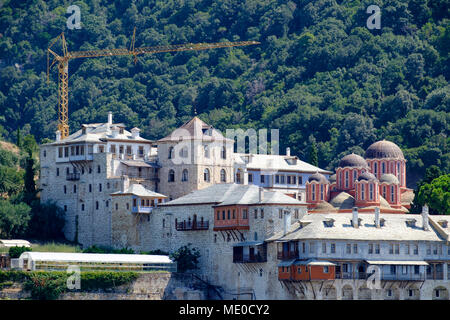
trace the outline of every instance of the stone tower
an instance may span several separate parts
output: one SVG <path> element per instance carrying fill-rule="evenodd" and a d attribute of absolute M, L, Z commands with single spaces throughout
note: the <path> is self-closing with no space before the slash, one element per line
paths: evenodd
<path fill-rule="evenodd" d="M 192 191 L 204 188 L 219 183 L 228 183 L 233 182 L 233 141 L 224 137 L 220 132 L 204 122 L 197 117 L 195 117 L 174 131 L 168 136 L 162 139 L 158 140 L 158 161 L 161 168 L 159 174 L 159 192 L 168 196 L 170 200 L 186 195 Z"/>

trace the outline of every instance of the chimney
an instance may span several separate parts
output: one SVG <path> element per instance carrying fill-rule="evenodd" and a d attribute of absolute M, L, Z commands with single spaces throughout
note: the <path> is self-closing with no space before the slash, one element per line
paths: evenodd
<path fill-rule="evenodd" d="M 287 147 L 286 150 L 286 156 L 290 156 L 291 155 L 290 152 L 290 147 Z"/>
<path fill-rule="evenodd" d="M 140 129 L 135 127 L 136 128 L 131 129 L 132 137 L 134 139 L 139 138 L 140 134 Z"/>
<path fill-rule="evenodd" d="M 422 208 L 422 219 L 423 227 L 424 231 L 429 231 L 429 209 L 427 205 L 424 205 Z"/>
<path fill-rule="evenodd" d="M 283 219 L 283 235 L 286 235 L 288 231 L 290 226 L 291 226 L 291 214 L 289 210 L 285 210 L 284 212 Z"/>
<path fill-rule="evenodd" d="M 377 207 L 375 209 L 375 224 L 376 228 L 380 228 L 380 209 L 381 208 Z"/>
<path fill-rule="evenodd" d="M 121 192 L 125 192 L 129 187 L 129 177 L 126 175 L 122 175 L 121 188 Z"/>
<path fill-rule="evenodd" d="M 108 113 L 108 125 L 111 126 L 113 122 L 112 121 L 112 113 L 110 110 Z"/>
<path fill-rule="evenodd" d="M 61 132 L 62 131 L 58 130 L 56 132 L 56 141 L 60 141 L 61 139 Z"/>
<path fill-rule="evenodd" d="M 352 224 L 354 228 L 358 228 L 359 226 L 358 215 L 358 211 L 357 207 L 353 207 L 352 216 Z"/>
<path fill-rule="evenodd" d="M 259 202 L 261 203 L 264 199 L 264 189 L 261 187 L 259 187 Z"/>

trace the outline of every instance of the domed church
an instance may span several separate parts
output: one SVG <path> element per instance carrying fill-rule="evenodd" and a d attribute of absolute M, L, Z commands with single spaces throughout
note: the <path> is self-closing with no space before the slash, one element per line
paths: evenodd
<path fill-rule="evenodd" d="M 407 213 L 414 196 L 413 190 L 406 187 L 406 161 L 400 148 L 393 142 L 384 140 L 373 143 L 366 151 L 364 158 L 353 153 L 345 156 L 341 159 L 335 173 L 328 179 L 318 172 L 310 176 L 306 184 L 306 200 L 309 212 L 351 212 L 353 207 L 358 207 L 360 212 L 373 212 L 375 207 L 379 207 L 381 213 Z"/>

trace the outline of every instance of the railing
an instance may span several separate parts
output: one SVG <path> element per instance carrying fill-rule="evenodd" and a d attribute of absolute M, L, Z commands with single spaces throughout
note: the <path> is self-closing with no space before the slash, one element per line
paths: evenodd
<path fill-rule="evenodd" d="M 67 174 L 66 175 L 66 180 L 71 181 L 76 181 L 80 179 L 80 173 L 69 173 Z"/>
<path fill-rule="evenodd" d="M 335 278 L 338 279 L 353 279 L 353 274 L 351 273 L 345 272 L 343 273 L 336 273 Z"/>
<path fill-rule="evenodd" d="M 277 259 L 279 260 L 283 260 L 294 259 L 299 258 L 299 252 L 297 251 L 293 251 L 295 252 L 289 251 L 291 252 L 278 252 L 277 255 Z"/>
<path fill-rule="evenodd" d="M 147 213 L 151 213 L 154 207 L 148 206 L 137 206 L 132 208 L 132 212 Z"/>
<path fill-rule="evenodd" d="M 442 271 L 435 271 L 433 274 L 433 271 L 430 275 L 430 273 L 427 273 L 426 278 L 432 280 L 442 280 L 444 279 L 444 275 Z"/>
<path fill-rule="evenodd" d="M 425 274 L 421 273 L 423 274 L 382 274 L 381 276 L 381 280 L 388 280 L 409 281 L 424 281 L 425 279 Z"/>
<path fill-rule="evenodd" d="M 267 262 L 267 257 L 266 257 L 259 255 L 252 255 L 254 256 L 246 255 L 242 255 L 238 256 L 234 256 L 233 259 L 233 263 L 262 263 Z"/>
<path fill-rule="evenodd" d="M 192 223 L 194 222 L 188 221 L 184 221 L 182 222 L 177 222 L 176 225 L 176 230 L 179 231 L 201 230 L 208 230 L 209 228 L 209 221 L 203 221 Z"/>

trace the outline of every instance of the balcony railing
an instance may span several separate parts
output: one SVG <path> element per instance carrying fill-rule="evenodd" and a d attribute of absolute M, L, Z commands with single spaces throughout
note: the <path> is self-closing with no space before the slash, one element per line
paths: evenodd
<path fill-rule="evenodd" d="M 239 255 L 233 257 L 233 263 L 262 263 L 267 262 L 267 257 L 266 257 L 259 255 Z"/>
<path fill-rule="evenodd" d="M 190 221 L 184 221 L 182 222 L 176 222 L 176 230 L 178 231 L 182 231 L 201 230 L 208 230 L 209 228 L 209 221 L 192 222 Z"/>
<path fill-rule="evenodd" d="M 69 181 L 75 181 L 80 180 L 80 173 L 69 173 L 67 174 L 66 175 L 66 180 Z"/>
<path fill-rule="evenodd" d="M 278 252 L 277 254 L 277 258 L 280 260 L 286 260 L 299 258 L 299 252 L 297 251 L 291 251 L 289 252 Z"/>
<path fill-rule="evenodd" d="M 132 212 L 143 213 L 151 213 L 154 207 L 148 206 L 138 206 L 136 207 L 132 207 Z"/>

